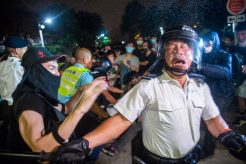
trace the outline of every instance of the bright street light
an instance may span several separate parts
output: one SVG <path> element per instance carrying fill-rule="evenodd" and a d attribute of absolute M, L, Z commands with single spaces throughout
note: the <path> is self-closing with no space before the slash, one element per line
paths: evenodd
<path fill-rule="evenodd" d="M 43 30 L 44 28 L 45 30 L 45 26 L 46 25 L 42 24 L 37 25 L 39 26 L 39 28 Z"/>
<path fill-rule="evenodd" d="M 51 24 L 52 23 L 52 19 L 51 18 L 47 18 L 44 22 L 48 24 Z"/>
<path fill-rule="evenodd" d="M 42 29 L 43 31 L 45 28 L 45 24 L 51 24 L 52 23 L 52 19 L 50 18 L 46 18 L 48 19 L 44 19 L 46 20 L 38 24 L 39 33 L 42 47 L 44 47 L 44 41 Z"/>
<path fill-rule="evenodd" d="M 45 28 L 45 25 L 40 23 L 39 22 L 38 26 L 40 38 L 42 47 L 44 47 L 44 42 L 42 30 Z"/>
<path fill-rule="evenodd" d="M 158 28 L 160 29 L 160 32 L 162 36 L 164 34 L 164 30 L 163 27 Z"/>

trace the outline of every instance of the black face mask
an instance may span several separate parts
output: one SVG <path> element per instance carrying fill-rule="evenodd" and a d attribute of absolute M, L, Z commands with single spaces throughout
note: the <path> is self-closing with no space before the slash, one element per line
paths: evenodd
<path fill-rule="evenodd" d="M 60 76 L 58 76 L 54 75 L 47 70 L 40 64 L 37 64 L 33 65 L 31 69 L 32 69 L 28 75 L 27 80 L 26 78 L 26 83 L 42 94 L 46 99 L 50 101 L 50 103 L 55 104 L 59 103 L 58 96 L 58 90 L 60 83 Z"/>

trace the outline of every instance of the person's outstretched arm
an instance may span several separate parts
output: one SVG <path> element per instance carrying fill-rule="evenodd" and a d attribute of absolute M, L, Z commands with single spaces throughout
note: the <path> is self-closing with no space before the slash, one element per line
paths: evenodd
<path fill-rule="evenodd" d="M 54 151 L 56 147 L 60 145 L 54 137 L 53 132 L 45 134 L 44 122 L 43 118 L 40 114 L 36 112 L 31 109 L 27 109 L 21 114 L 18 120 L 19 122 L 19 127 L 21 135 L 24 140 L 28 145 L 34 152 L 39 152 L 43 151 L 48 152 Z M 72 134 L 79 121 L 83 116 L 87 112 L 88 112 L 92 105 L 95 101 L 98 96 L 103 91 L 107 89 L 107 83 L 103 80 L 95 80 L 84 90 L 82 94 L 81 99 L 75 108 L 65 119 L 57 128 L 57 134 L 64 140 L 69 139 Z"/>
<path fill-rule="evenodd" d="M 125 130 L 127 130 L 132 123 L 119 113 L 114 116 L 108 119 L 101 124 L 96 129 L 89 133 L 84 136 L 83 138 L 89 141 L 89 148 L 93 148 L 98 146 L 109 142 L 121 135 Z"/>
<path fill-rule="evenodd" d="M 246 159 L 246 137 L 243 135 L 239 134 L 236 132 L 230 129 L 229 128 L 227 124 L 225 122 L 223 118 L 220 115 L 212 119 L 208 120 L 205 121 L 208 128 L 211 134 L 215 136 L 220 142 L 222 144 L 226 147 L 233 156 L 241 160 L 245 161 Z"/>
<path fill-rule="evenodd" d="M 216 117 L 205 121 L 206 124 L 210 133 L 215 137 L 217 138 L 225 129 L 228 129 L 228 125 L 227 124 L 221 116 L 220 115 Z"/>
<path fill-rule="evenodd" d="M 77 91 L 72 97 L 65 105 L 65 114 L 69 114 L 75 107 L 79 102 L 81 98 L 83 91 L 87 88 L 90 83 L 88 83 L 84 85 L 77 90 Z M 98 80 L 105 80 L 105 78 L 106 77 L 102 76 L 97 78 L 93 81 Z"/>
<path fill-rule="evenodd" d="M 68 114 L 73 110 L 80 100 L 83 92 L 86 88 L 87 86 L 88 88 L 88 84 L 85 85 L 81 87 L 80 88 L 74 95 L 65 105 L 65 114 Z"/>

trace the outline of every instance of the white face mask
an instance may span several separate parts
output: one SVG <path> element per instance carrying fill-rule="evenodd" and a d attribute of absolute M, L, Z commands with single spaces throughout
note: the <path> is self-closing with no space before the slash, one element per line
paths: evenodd
<path fill-rule="evenodd" d="M 207 46 L 209 47 L 204 47 L 204 53 L 210 53 L 211 52 L 213 47 L 211 46 Z"/>
<path fill-rule="evenodd" d="M 242 42 L 240 42 L 238 43 L 239 47 L 246 47 L 246 40 Z"/>
<path fill-rule="evenodd" d="M 139 40 L 137 41 L 137 45 L 142 45 L 143 41 Z"/>

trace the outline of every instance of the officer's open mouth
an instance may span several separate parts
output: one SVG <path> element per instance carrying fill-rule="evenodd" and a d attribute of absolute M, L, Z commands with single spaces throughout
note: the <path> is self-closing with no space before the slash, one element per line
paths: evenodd
<path fill-rule="evenodd" d="M 182 66 L 186 64 L 185 60 L 180 59 L 177 59 L 176 61 L 175 59 L 174 66 Z"/>

